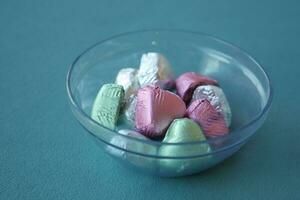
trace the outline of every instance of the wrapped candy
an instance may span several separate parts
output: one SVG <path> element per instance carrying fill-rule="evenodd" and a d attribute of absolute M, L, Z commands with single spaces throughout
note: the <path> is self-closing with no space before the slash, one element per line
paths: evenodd
<path fill-rule="evenodd" d="M 171 124 L 162 142 L 173 143 L 196 142 L 206 141 L 206 138 L 198 124 L 191 120 L 187 118 L 180 119 L 175 119 Z M 172 157 L 181 156 L 185 157 L 194 156 L 202 154 L 207 154 L 211 152 L 210 144 L 205 143 L 200 144 L 180 145 L 162 144 L 162 145 L 159 151 L 160 156 Z M 161 168 L 167 171 L 175 172 L 179 172 L 183 171 L 187 168 L 203 164 L 202 160 L 203 161 L 209 157 L 205 157 L 198 159 L 161 159 L 160 164 Z"/>
<path fill-rule="evenodd" d="M 214 108 L 207 99 L 198 99 L 200 100 L 196 100 L 191 103 L 187 110 L 187 116 L 199 124 L 203 130 L 205 135 L 208 137 L 213 137 L 220 136 L 228 134 L 229 131 L 226 125 L 223 115 Z"/>
<path fill-rule="evenodd" d="M 126 117 L 129 122 L 134 122 L 135 109 L 136 99 L 136 94 L 139 88 L 139 83 L 137 77 L 137 69 L 131 68 L 124 68 L 119 71 L 115 81 L 115 83 L 123 86 L 124 90 L 125 93 L 124 98 L 122 113 L 124 113 Z"/>
<path fill-rule="evenodd" d="M 230 107 L 226 97 L 222 89 L 219 87 L 212 85 L 201 85 L 203 86 L 198 86 L 194 91 L 191 102 L 192 102 L 198 99 L 207 99 L 210 103 L 218 112 L 222 113 L 223 116 L 226 123 L 226 126 L 229 127 L 231 123 L 231 119 L 232 115 Z"/>
<path fill-rule="evenodd" d="M 123 86 L 124 91 L 125 95 L 124 96 L 124 100 L 127 101 L 131 95 L 135 94 L 139 88 L 139 83 L 137 77 L 136 78 L 137 73 L 137 69 L 131 68 L 122 68 L 118 73 L 115 82 L 117 84 Z"/>
<path fill-rule="evenodd" d="M 198 74 L 194 72 L 188 72 L 183 74 L 176 79 L 176 86 L 177 92 L 186 104 L 188 104 L 191 99 L 193 92 L 196 87 L 200 85 L 216 85 L 218 84 L 217 81 L 205 76 Z"/>
<path fill-rule="evenodd" d="M 95 100 L 93 105 L 91 114 L 91 118 L 107 128 L 114 129 L 118 119 L 121 106 L 123 101 L 124 95 L 124 91 L 122 86 L 115 84 L 104 84 L 100 89 Z"/>
<path fill-rule="evenodd" d="M 176 119 L 173 121 L 168 129 L 166 134 L 163 140 L 163 142 L 172 143 L 195 142 L 206 141 L 206 138 L 198 124 L 191 120 L 191 119 L 186 118 L 182 118 L 180 119 Z M 161 155 L 166 156 L 170 156 L 170 154 L 178 155 L 179 157 L 181 153 L 183 155 L 181 156 L 196 155 L 200 153 L 209 153 L 210 151 L 210 146 L 206 144 L 205 146 L 198 146 L 200 145 L 195 146 L 191 145 L 183 151 L 182 152 L 181 147 L 174 145 L 175 146 L 169 145 L 171 149 L 163 149 L 166 150 L 170 150 L 165 152 L 161 151 Z"/>
<path fill-rule="evenodd" d="M 137 96 L 134 94 L 130 96 L 127 101 L 125 105 L 124 112 L 127 119 L 128 120 L 133 123 L 134 123 L 135 119 L 135 112 L 137 101 Z"/>
<path fill-rule="evenodd" d="M 173 93 L 162 89 L 157 86 L 147 86 L 138 90 L 135 118 L 135 125 L 137 130 L 144 135 L 148 137 L 155 138 L 159 138 L 163 136 L 167 128 L 173 119 L 183 117 L 186 111 L 186 107 L 184 103 L 180 98 L 180 97 Z"/>
<path fill-rule="evenodd" d="M 143 87 L 149 85 L 156 85 L 164 89 L 171 89 L 174 85 L 174 77 L 170 64 L 166 58 L 162 55 L 158 53 L 152 52 L 148 52 L 150 53 L 143 54 L 141 59 L 140 64 L 139 70 L 137 75 L 139 82 L 140 86 Z"/>

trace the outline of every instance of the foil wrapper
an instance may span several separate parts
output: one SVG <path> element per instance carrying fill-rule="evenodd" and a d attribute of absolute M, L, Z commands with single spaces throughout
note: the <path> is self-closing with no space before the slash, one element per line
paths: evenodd
<path fill-rule="evenodd" d="M 198 141 L 203 141 L 207 140 L 198 124 L 190 119 L 186 118 L 180 118 L 182 119 L 177 119 L 173 120 L 173 121 L 169 127 L 165 136 L 163 140 L 163 142 L 174 143 L 191 142 Z"/>
<path fill-rule="evenodd" d="M 131 68 L 122 68 L 118 73 L 115 82 L 117 84 L 123 86 L 124 92 L 125 92 L 124 99 L 126 101 L 128 100 L 131 95 L 136 93 L 139 88 L 139 83 L 137 77 L 137 69 Z"/>
<path fill-rule="evenodd" d="M 227 127 L 229 127 L 231 123 L 231 121 L 232 115 L 230 107 L 226 97 L 222 89 L 219 87 L 212 85 L 204 85 L 202 86 L 198 86 L 194 91 L 191 102 L 192 102 L 198 99 L 207 99 L 214 108 L 223 115 Z"/>
<path fill-rule="evenodd" d="M 224 135 L 228 134 L 229 131 L 226 125 L 223 115 L 214 108 L 207 99 L 199 99 L 201 100 L 196 100 L 192 102 L 189 106 L 187 110 L 187 116 L 191 119 L 198 123 L 204 132 L 204 134 L 208 137 L 215 137 Z"/>
<path fill-rule="evenodd" d="M 110 129 L 114 129 L 118 120 L 124 96 L 124 91 L 122 86 L 115 84 L 104 84 L 100 89 L 94 101 L 91 114 L 91 118 L 99 123 L 104 126 Z"/>
<path fill-rule="evenodd" d="M 180 118 L 184 116 L 186 110 L 186 106 L 179 96 L 171 92 L 162 89 L 157 86 L 147 86 L 138 90 L 137 99 L 136 109 L 135 116 L 135 126 L 138 131 L 144 135 L 151 138 L 160 138 L 164 135 L 167 128 L 170 124 L 175 118 Z"/>
<path fill-rule="evenodd" d="M 173 121 L 168 129 L 163 142 L 174 143 L 193 142 L 197 142 L 206 141 L 206 138 L 198 124 L 191 120 L 187 118 L 183 118 L 181 119 L 176 119 Z M 202 144 L 179 145 L 172 145 L 166 144 L 165 146 L 163 143 L 159 151 L 159 156 L 173 157 L 180 156 L 184 157 L 193 156 L 210 153 L 211 149 L 210 145 L 206 143 L 200 143 Z M 203 165 L 210 157 L 210 156 L 198 159 L 160 159 L 160 168 L 166 171 L 171 172 L 180 172 L 196 166 L 199 164 Z"/>
<path fill-rule="evenodd" d="M 109 144 L 106 148 L 106 149 L 109 153 L 117 157 L 120 157 L 124 159 L 130 159 L 130 157 L 128 156 L 126 151 L 128 150 L 146 154 L 155 154 L 155 150 L 156 151 L 154 147 L 145 145 L 138 141 L 128 139 L 130 138 L 125 138 L 121 136 L 115 135 L 109 142 L 115 146 L 110 146 Z M 124 135 L 129 136 L 145 140 L 150 140 L 147 138 L 141 134 L 135 131 L 126 129 L 122 129 L 118 131 L 121 135 Z M 118 147 L 120 148 L 115 148 Z"/>
<path fill-rule="evenodd" d="M 172 89 L 174 86 L 174 76 L 169 61 L 161 54 L 153 52 L 148 52 L 150 53 L 143 54 L 141 58 L 139 70 L 137 75 L 139 82 L 140 86 L 143 87 L 149 85 L 155 85 L 160 87 L 164 89 Z"/>
<path fill-rule="evenodd" d="M 218 85 L 217 81 L 205 76 L 198 74 L 194 72 L 188 72 L 183 74 L 176 79 L 176 86 L 177 92 L 182 99 L 187 105 L 189 103 L 192 97 L 194 89 L 198 86 L 201 85 Z"/>
<path fill-rule="evenodd" d="M 134 123 L 135 119 L 135 113 L 137 101 L 137 96 L 134 94 L 130 96 L 127 101 L 125 105 L 124 112 L 127 119 L 129 121 L 132 123 Z"/>

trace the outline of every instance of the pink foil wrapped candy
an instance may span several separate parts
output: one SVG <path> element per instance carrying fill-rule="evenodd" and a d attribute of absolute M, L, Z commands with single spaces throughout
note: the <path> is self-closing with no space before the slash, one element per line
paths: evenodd
<path fill-rule="evenodd" d="M 144 135 L 151 138 L 159 138 L 164 135 L 166 130 L 172 121 L 176 118 L 182 118 L 185 114 L 186 108 L 185 104 L 180 97 L 173 93 L 162 89 L 156 86 L 147 86 L 138 90 L 135 117 L 135 125 L 137 130 Z"/>
<path fill-rule="evenodd" d="M 202 85 L 218 85 L 218 82 L 215 80 L 205 76 L 198 74 L 194 72 L 188 72 L 179 76 L 176 80 L 176 86 L 177 92 L 186 104 L 188 104 L 192 96 L 194 90 L 197 86 Z"/>
<path fill-rule="evenodd" d="M 223 91 L 220 87 L 212 85 L 201 85 L 203 86 L 199 86 L 194 90 L 193 95 L 191 101 L 192 102 L 198 99 L 207 99 L 214 108 L 223 115 L 227 127 L 229 127 L 231 123 L 231 121 L 232 115 L 230 106 L 224 92 Z"/>
<path fill-rule="evenodd" d="M 226 125 L 223 115 L 214 108 L 207 99 L 200 99 L 192 102 L 188 108 L 187 111 L 186 115 L 191 119 L 198 123 L 204 131 L 204 134 L 209 137 L 214 137 L 221 136 L 227 134 L 228 134 L 229 131 Z"/>

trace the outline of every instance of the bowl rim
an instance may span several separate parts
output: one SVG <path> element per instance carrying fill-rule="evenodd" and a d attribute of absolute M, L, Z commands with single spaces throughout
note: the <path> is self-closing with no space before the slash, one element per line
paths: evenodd
<path fill-rule="evenodd" d="M 66 87 L 69 100 L 76 110 L 85 118 L 94 125 L 99 126 L 109 132 L 110 132 L 116 136 L 123 137 L 129 140 L 133 140 L 139 142 L 157 146 L 166 145 L 174 145 L 178 146 L 185 145 L 190 145 L 217 142 L 220 140 L 226 140 L 230 138 L 233 138 L 237 135 L 231 133 L 239 132 L 249 127 L 261 118 L 269 109 L 271 105 L 273 97 L 273 88 L 269 76 L 265 70 L 248 52 L 237 46 L 225 40 L 217 38 L 213 35 L 197 31 L 188 30 L 184 29 L 169 29 L 159 28 L 157 29 L 144 29 L 125 32 L 118 34 L 112 36 L 97 42 L 89 47 L 79 54 L 71 64 L 68 70 L 66 78 Z M 135 34 L 147 33 L 148 32 L 172 32 L 192 34 L 200 36 L 212 40 L 228 47 L 236 50 L 241 53 L 254 63 L 261 71 L 266 78 L 269 91 L 267 95 L 267 101 L 263 109 L 246 124 L 234 130 L 229 132 L 231 134 L 228 134 L 214 138 L 208 138 L 204 141 L 185 142 L 179 143 L 172 143 L 160 141 L 150 140 L 146 140 L 135 137 L 130 136 L 121 134 L 118 132 L 107 128 L 103 126 L 99 123 L 94 120 L 86 113 L 85 113 L 77 103 L 71 90 L 71 81 L 72 73 L 79 59 L 89 51 L 101 44 L 114 39 L 125 36 Z M 250 137 L 253 133 L 247 137 L 243 138 L 232 144 L 219 149 L 227 149 L 231 147 L 241 143 Z M 96 136 L 88 130 L 93 136 L 108 144 L 125 151 L 129 151 L 127 150 L 114 145 Z M 132 153 L 142 154 L 143 153 L 131 152 Z M 88 129 L 80 123 L 86 130 Z M 149 156 L 147 153 L 143 155 Z"/>

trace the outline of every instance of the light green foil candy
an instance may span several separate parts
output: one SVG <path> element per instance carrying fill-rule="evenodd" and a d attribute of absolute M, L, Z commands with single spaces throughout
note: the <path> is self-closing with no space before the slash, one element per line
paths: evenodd
<path fill-rule="evenodd" d="M 93 119 L 101 124 L 106 127 L 112 129 L 114 129 L 116 125 L 119 115 L 120 110 L 124 96 L 124 90 L 122 86 L 115 84 L 104 84 L 99 91 L 95 100 L 93 106 L 91 114 L 92 119 Z"/>
<path fill-rule="evenodd" d="M 198 142 L 207 140 L 198 124 L 191 120 L 187 118 L 182 119 L 175 119 L 171 124 L 164 138 L 163 142 L 172 143 Z M 159 151 L 159 156 L 174 157 L 184 157 L 195 156 L 212 152 L 209 144 L 205 143 L 196 144 L 178 145 L 162 144 Z M 182 172 L 190 169 L 196 167 L 200 168 L 205 167 L 210 156 L 191 158 L 178 158 L 172 159 L 162 158 L 160 162 L 160 170 L 162 170 L 170 173 L 177 172 Z"/>

